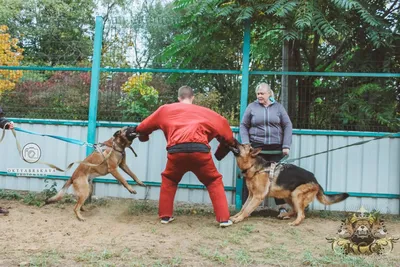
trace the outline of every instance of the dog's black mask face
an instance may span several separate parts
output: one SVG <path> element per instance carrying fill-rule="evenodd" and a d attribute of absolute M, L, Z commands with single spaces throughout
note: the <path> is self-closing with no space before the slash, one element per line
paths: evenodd
<path fill-rule="evenodd" d="M 138 135 L 136 131 L 136 126 L 132 126 L 134 127 L 127 127 L 125 134 L 127 139 L 130 141 L 133 141 Z"/>
<path fill-rule="evenodd" d="M 240 155 L 240 152 L 239 147 L 240 143 L 235 139 L 235 145 L 233 146 L 229 146 L 229 149 L 234 155 L 236 157 Z"/>

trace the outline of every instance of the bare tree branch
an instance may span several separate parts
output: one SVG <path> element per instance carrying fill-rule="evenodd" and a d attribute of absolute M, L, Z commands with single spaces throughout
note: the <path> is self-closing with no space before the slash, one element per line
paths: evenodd
<path fill-rule="evenodd" d="M 396 8 L 393 10 L 392 10 L 396 4 L 397 4 L 399 0 L 394 1 L 393 3 L 389 8 L 383 15 L 382 17 L 384 18 L 391 12 L 396 10 L 400 8 L 400 6 Z"/>

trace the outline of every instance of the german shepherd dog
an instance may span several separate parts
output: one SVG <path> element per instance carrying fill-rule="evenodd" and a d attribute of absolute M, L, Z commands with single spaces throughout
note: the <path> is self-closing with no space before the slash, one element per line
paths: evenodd
<path fill-rule="evenodd" d="M 145 186 L 143 182 L 139 180 L 137 176 L 130 170 L 126 163 L 126 159 L 125 148 L 130 148 L 133 152 L 136 155 L 131 146 L 132 142 L 137 136 L 136 127 L 125 127 L 115 132 L 111 138 L 102 144 L 102 153 L 95 151 L 90 155 L 79 165 L 70 178 L 56 195 L 46 200 L 46 205 L 61 200 L 64 195 L 72 183 L 77 198 L 77 202 L 74 208 L 74 211 L 79 221 L 84 221 L 85 220 L 79 211 L 84 211 L 83 206 L 87 198 L 91 195 L 93 190 L 92 181 L 95 177 L 107 175 L 110 172 L 130 193 L 135 194 L 137 193 L 127 182 L 118 171 L 117 168 L 119 167 L 141 186 Z"/>
<path fill-rule="evenodd" d="M 257 155 L 261 152 L 261 148 L 253 149 L 250 144 L 241 144 L 236 141 L 236 147 L 230 147 L 236 158 L 238 166 L 241 170 L 245 178 L 246 184 L 249 191 L 249 195 L 247 200 L 239 213 L 230 218 L 234 223 L 238 223 L 247 217 L 258 207 L 265 197 L 273 197 L 283 199 L 292 207 L 291 211 L 280 215 L 281 218 L 288 216 L 293 218 L 297 213 L 297 218 L 288 225 L 296 226 L 300 224 L 305 218 L 304 208 L 317 197 L 322 204 L 329 205 L 345 200 L 349 195 L 344 193 L 333 195 L 325 195 L 324 191 L 317 181 L 313 173 L 294 165 L 290 164 L 278 165 L 272 174 L 271 169 L 271 162 L 268 162 L 261 157 Z"/>

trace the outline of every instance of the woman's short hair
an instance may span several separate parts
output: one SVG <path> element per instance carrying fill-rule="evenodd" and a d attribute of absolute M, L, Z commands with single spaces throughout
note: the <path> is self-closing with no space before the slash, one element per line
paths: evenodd
<path fill-rule="evenodd" d="M 185 99 L 193 97 L 194 93 L 193 94 L 193 89 L 190 87 L 185 85 L 185 86 L 180 87 L 178 90 L 178 97 L 182 99 Z"/>
<path fill-rule="evenodd" d="M 261 83 L 259 83 L 256 87 L 255 91 L 256 95 L 258 91 L 261 90 L 265 90 L 269 93 L 270 93 L 272 97 L 276 97 L 274 96 L 274 92 L 268 84 L 264 82 Z"/>

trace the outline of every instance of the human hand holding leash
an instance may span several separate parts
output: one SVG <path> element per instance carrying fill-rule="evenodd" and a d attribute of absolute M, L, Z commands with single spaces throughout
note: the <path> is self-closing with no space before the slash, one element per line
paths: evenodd
<path fill-rule="evenodd" d="M 282 154 L 286 156 L 286 155 L 290 155 L 289 154 L 290 149 L 289 148 L 285 148 L 283 149 L 282 150 Z"/>

